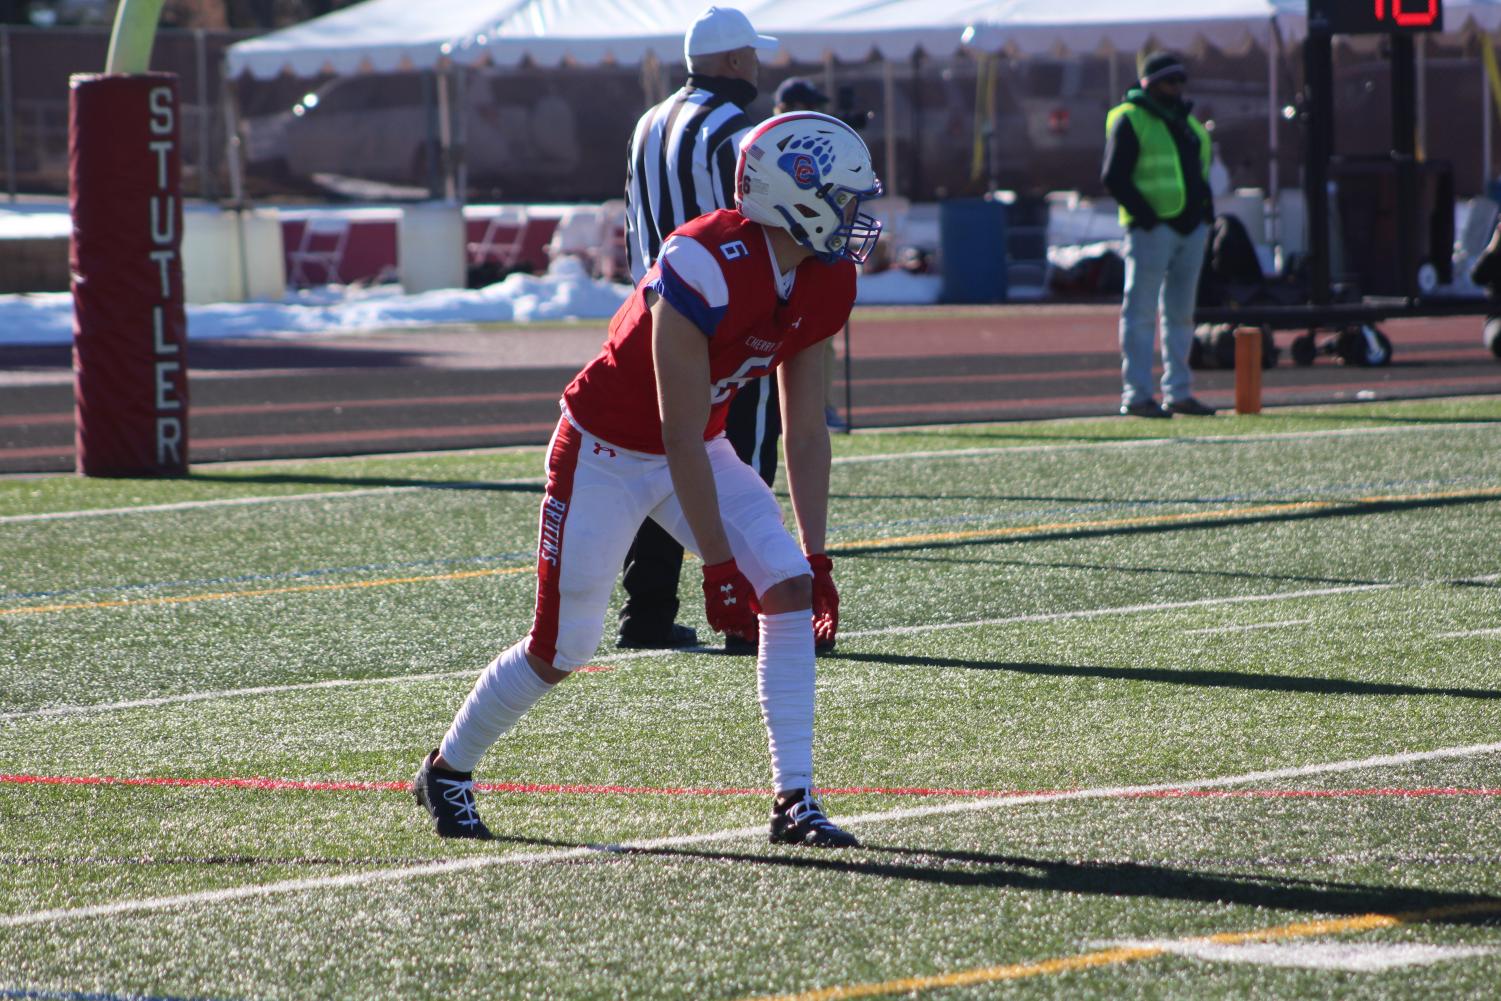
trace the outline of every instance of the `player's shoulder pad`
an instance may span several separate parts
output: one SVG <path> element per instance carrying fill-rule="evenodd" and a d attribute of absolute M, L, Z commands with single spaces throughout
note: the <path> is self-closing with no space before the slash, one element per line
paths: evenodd
<path fill-rule="evenodd" d="M 722 264 L 751 259 L 758 248 L 764 250 L 764 239 L 760 234 L 758 224 L 752 222 L 735 210 L 720 209 L 698 217 L 678 228 L 674 233 L 690 237 L 712 253 Z"/>

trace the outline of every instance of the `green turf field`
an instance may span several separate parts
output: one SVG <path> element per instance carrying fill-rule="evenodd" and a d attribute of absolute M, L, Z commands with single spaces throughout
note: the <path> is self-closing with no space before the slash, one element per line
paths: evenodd
<path fill-rule="evenodd" d="M 846 853 L 767 846 L 768 766 L 751 661 L 706 650 L 622 655 L 605 645 L 592 667 L 547 697 L 482 763 L 480 807 L 498 842 L 440 843 L 404 787 L 487 661 L 529 626 L 542 450 L 207 466 L 185 481 L 0 480 L 0 998 L 1140 998 L 1496 998 L 1501 980 L 1501 398 L 1276 411 L 1261 417 L 979 425 L 837 437 L 830 538 L 844 607 L 838 652 L 819 661 L 816 760 L 828 810 L 866 843 Z M 682 620 L 706 632 L 690 561 Z"/>

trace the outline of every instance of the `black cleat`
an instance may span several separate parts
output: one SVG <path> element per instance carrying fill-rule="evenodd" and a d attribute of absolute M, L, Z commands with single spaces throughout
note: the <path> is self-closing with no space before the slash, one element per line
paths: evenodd
<path fill-rule="evenodd" d="M 780 793 L 775 798 L 772 811 L 769 840 L 771 844 L 792 844 L 832 848 L 853 848 L 860 846 L 856 837 L 840 828 L 828 819 L 818 801 L 808 790 L 799 789 Z"/>
<path fill-rule="evenodd" d="M 679 624 L 672 624 L 665 633 L 648 635 L 623 629 L 618 634 L 616 646 L 621 649 L 672 649 L 696 646 L 698 642 L 697 633 L 693 628 Z"/>
<path fill-rule="evenodd" d="M 1184 399 L 1166 403 L 1165 409 L 1173 413 L 1188 416 L 1214 416 L 1216 412 L 1215 408 L 1210 407 L 1191 396 Z"/>
<path fill-rule="evenodd" d="M 1173 411 L 1159 405 L 1155 399 L 1148 398 L 1134 403 L 1122 405 L 1120 412 L 1122 416 L 1130 416 L 1159 419 L 1170 419 L 1173 415 Z"/>
<path fill-rule="evenodd" d="M 733 655 L 748 655 L 754 657 L 758 654 L 758 639 L 748 640 L 737 634 L 725 633 L 724 648 L 725 653 Z"/>
<path fill-rule="evenodd" d="M 427 755 L 413 780 L 411 790 L 417 803 L 432 816 L 436 833 L 443 838 L 490 840 L 495 837 L 479 817 L 475 802 L 472 773 L 451 771 L 437 766 L 433 763 L 438 754 L 436 749 Z"/>

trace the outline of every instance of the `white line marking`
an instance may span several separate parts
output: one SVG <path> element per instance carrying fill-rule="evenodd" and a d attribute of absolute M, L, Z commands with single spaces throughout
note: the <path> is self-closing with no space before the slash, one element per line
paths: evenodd
<path fill-rule="evenodd" d="M 1393 589 L 1454 582 L 1425 580 L 1403 583 L 1384 583 L 1199 599 L 1177 602 L 1131 605 L 1048 613 L 844 632 L 840 633 L 840 639 L 878 637 L 1026 623 L 1049 622 L 1267 601 L 1276 601 Z M 200 692 L 101 704 L 60 706 L 0 714 L 0 722 L 135 709 L 265 694 L 477 676 L 478 668 L 444 672 L 357 679 L 332 679 L 323 681 Z M 674 650 L 650 650 L 633 653 L 603 652 L 592 658 L 605 663 L 717 651 L 716 647 L 702 645 Z M 1463 583 L 1485 583 L 1501 580 L 1501 573 L 1463 578 Z"/>
<path fill-rule="evenodd" d="M 1279 443 L 1355 436 L 1414 433 L 1447 430 L 1498 430 L 1493 422 L 1478 421 L 1389 427 L 1347 428 L 1272 433 L 1255 435 L 1191 436 L 1086 442 L 970 448 L 966 449 L 919 451 L 843 457 L 834 460 L 835 465 L 857 464 L 911 459 L 984 457 L 1002 454 L 1046 453 L 1113 448 L 1125 449 L 1182 445 L 1201 445 Z M 911 433 L 913 428 L 873 429 L 885 433 Z M 973 426 L 955 425 L 952 430 L 973 432 Z M 923 431 L 937 430 L 925 427 Z"/>
<path fill-rule="evenodd" d="M 229 507 L 390 495 L 410 492 L 443 490 L 464 491 L 541 485 L 545 482 L 541 477 L 479 483 L 458 481 L 451 485 L 418 485 L 344 489 L 292 494 L 210 499 L 158 504 L 45 513 L 0 516 L 0 524 L 9 524 L 135 514 L 173 512 Z"/>
<path fill-rule="evenodd" d="M 1484 636 L 1501 636 L 1501 627 L 1489 628 L 1436 634 L 1436 638 L 1445 639 Z"/>
<path fill-rule="evenodd" d="M 1324 430 L 1251 435 L 1201 436 L 980 448 L 887 453 L 833 459 L 834 466 L 852 465 L 918 459 L 981 458 L 1002 455 L 1105 449 L 1198 445 L 1279 443 L 1376 434 L 1392 434 L 1497 428 L 1489 422 L 1457 422 L 1447 424 Z M 226 506 L 308 501 L 338 497 L 358 497 L 427 490 L 478 488 L 458 482 L 451 486 L 397 486 L 236 498 L 209 499 L 162 504 L 0 516 L 0 525 L 55 520 L 177 511 Z M 540 477 L 484 483 L 479 487 L 529 486 L 544 483 Z M 271 466 L 312 461 L 305 459 L 242 462 L 235 465 Z M 397 453 L 380 458 L 408 458 L 412 456 Z M 898 434 L 905 429 L 880 429 Z M 361 455 L 360 460 L 373 458 Z"/>
<path fill-rule="evenodd" d="M 70 705 L 0 714 L 0 722 L 156 707 L 221 699 L 328 689 L 360 687 L 379 684 L 396 684 L 477 676 L 483 668 L 467 668 L 453 671 L 354 679 L 332 679 L 320 681 L 190 693 L 92 705 Z M 598 657 L 599 661 L 618 662 L 691 651 L 705 652 L 708 648 L 696 647 L 670 651 L 651 650 Z"/>
<path fill-rule="evenodd" d="M 1417 581 L 1406 583 L 1378 583 L 1285 592 L 1198 599 L 1175 602 L 1121 606 L 1053 613 L 1040 613 L 996 619 L 930 624 L 841 633 L 841 638 L 895 635 L 984 626 L 1080 619 L 1108 615 L 1166 611 L 1264 601 L 1274 601 L 1393 589 L 1435 583 L 1440 581 Z"/>
<path fill-rule="evenodd" d="M 1494 948 L 1471 946 L 1442 946 L 1423 943 L 1325 942 L 1263 942 L 1221 943 L 1198 938 L 1183 939 L 1125 940 L 1101 943 L 1105 947 L 1158 949 L 1164 952 L 1211 962 L 1249 963 L 1254 965 L 1356 972 L 1376 972 L 1488 955 L 1496 952 Z"/>
<path fill-rule="evenodd" d="M 598 854 L 654 850 L 765 836 L 764 824 L 702 833 L 625 842 L 617 845 L 594 845 L 553 851 L 492 855 L 326 877 L 308 878 L 161 897 L 119 901 L 76 908 L 60 908 L 0 917 L 0 929 L 152 911 L 312 890 L 339 889 L 499 866 L 560 862 Z M 1164 791 L 1213 788 L 1321 774 L 1404 765 L 1433 760 L 1460 758 L 1501 752 L 1501 742 L 1379 756 L 1180 782 L 1108 787 L 1033 795 L 1007 796 L 860 815 L 840 820 L 845 825 L 884 823 L 949 814 L 981 812 L 1028 804 L 1127 797 Z"/>
<path fill-rule="evenodd" d="M 910 626 L 904 626 L 840 633 L 841 639 L 902 635 L 967 628 L 1091 618 L 1110 615 L 1165 611 L 1262 601 L 1274 601 L 1391 589 L 1433 583 L 1429 580 L 1406 584 L 1392 583 L 1366 584 L 1288 592 L 1198 599 L 1179 602 L 1132 605 Z M 359 679 L 332 679 L 323 681 L 192 693 L 102 704 L 62 706 L 0 714 L 0 723 L 35 718 L 155 707 L 182 703 L 287 692 L 449 678 L 478 675 L 477 669 Z M 652 650 L 626 654 L 603 652 L 594 658 L 604 663 L 654 656 L 667 657 L 688 653 L 703 653 L 714 648 L 701 646 L 670 650 Z"/>
<path fill-rule="evenodd" d="M 1206 635 L 1280 628 L 1308 624 L 1314 621 L 1311 617 L 1306 619 L 1288 620 L 1240 625 L 1233 625 L 1183 631 L 1185 635 Z"/>

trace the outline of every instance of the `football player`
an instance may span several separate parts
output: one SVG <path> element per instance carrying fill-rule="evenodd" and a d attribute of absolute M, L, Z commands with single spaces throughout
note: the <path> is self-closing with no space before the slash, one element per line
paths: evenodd
<path fill-rule="evenodd" d="M 814 641 L 832 642 L 837 629 L 838 599 L 825 546 L 830 450 L 824 419 L 823 341 L 843 327 L 855 299 L 856 269 L 876 243 L 881 227 L 860 205 L 881 193 L 868 149 L 852 128 L 826 114 L 799 112 L 773 117 L 748 133 L 737 156 L 736 209 L 712 212 L 674 230 L 654 265 L 612 319 L 603 349 L 564 390 L 560 420 L 547 453 L 547 484 L 541 508 L 536 607 L 530 634 L 485 668 L 438 747 L 425 758 L 413 782 L 414 797 L 428 810 L 440 837 L 491 838 L 477 811 L 471 773 L 486 750 L 550 689 L 595 655 L 616 575 L 639 524 L 650 517 L 702 559 L 707 620 L 715 631 L 760 638 L 757 660 L 758 696 L 768 734 L 774 795 L 770 842 L 851 848 L 858 840 L 828 819 L 813 792 Z M 773 491 L 736 454 L 722 434 L 729 402 L 741 384 L 775 371 L 780 381 L 789 490 L 801 544 L 790 537 Z"/>

